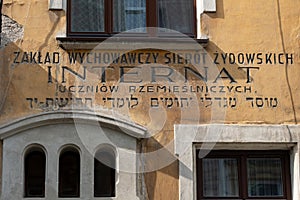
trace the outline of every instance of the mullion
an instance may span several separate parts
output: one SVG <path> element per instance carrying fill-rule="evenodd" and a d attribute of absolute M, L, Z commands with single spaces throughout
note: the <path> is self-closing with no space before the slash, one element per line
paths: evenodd
<path fill-rule="evenodd" d="M 240 157 L 241 163 L 241 170 L 240 168 L 241 174 L 240 184 L 241 192 L 241 198 L 243 199 L 247 199 L 248 195 L 248 181 L 247 164 L 247 155 L 243 153 Z"/>
<path fill-rule="evenodd" d="M 197 4 L 197 0 L 194 0 L 194 13 L 193 17 L 194 21 L 193 26 L 193 33 L 196 38 L 197 36 L 197 10 L 196 6 Z"/>
<path fill-rule="evenodd" d="M 290 169 L 289 165 L 290 159 L 288 158 L 289 154 L 287 152 L 284 156 L 283 154 L 281 158 L 282 159 L 283 165 L 283 177 L 284 195 L 286 198 L 287 199 L 292 199 L 291 188 L 291 184 L 290 180 L 292 180 L 288 177 L 291 177 Z"/>
<path fill-rule="evenodd" d="M 202 161 L 203 159 L 198 158 L 198 156 L 196 156 L 196 169 L 197 168 L 196 172 L 197 182 L 196 181 L 197 187 L 196 185 L 197 191 L 197 199 L 203 198 L 203 189 L 202 191 L 203 185 L 203 166 L 202 168 L 203 163 Z M 197 150 L 196 153 L 196 155 L 200 154 L 199 153 L 199 150 Z"/>
<path fill-rule="evenodd" d="M 157 21 L 157 0 L 146 0 L 146 10 L 147 16 L 146 23 L 148 27 L 157 27 L 158 22 Z"/>
<path fill-rule="evenodd" d="M 157 14 L 158 16 L 157 5 L 157 0 L 146 0 L 146 17 L 147 33 L 151 36 L 153 37 L 157 35 L 157 31 L 155 27 L 158 27 L 158 19 Z"/>
<path fill-rule="evenodd" d="M 105 0 L 104 2 L 105 12 L 104 10 L 105 14 L 105 33 L 110 34 L 112 33 L 113 19 L 113 3 L 112 1 L 114 0 Z"/>

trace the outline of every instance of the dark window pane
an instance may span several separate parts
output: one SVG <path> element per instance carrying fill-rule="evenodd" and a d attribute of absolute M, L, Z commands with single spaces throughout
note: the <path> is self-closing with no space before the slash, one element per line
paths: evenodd
<path fill-rule="evenodd" d="M 236 159 L 226 158 L 208 158 L 203 160 L 203 195 L 206 197 L 239 197 L 238 174 L 238 168 Z"/>
<path fill-rule="evenodd" d="M 73 151 L 69 150 L 64 152 L 60 155 L 59 164 L 59 197 L 79 197 L 80 185 L 80 157 L 79 153 L 75 150 Z"/>
<path fill-rule="evenodd" d="M 25 158 L 25 197 L 44 197 L 45 195 L 45 170 L 46 160 L 45 153 L 41 150 L 39 151 L 33 151 L 27 154 Z"/>
<path fill-rule="evenodd" d="M 71 31 L 74 32 L 104 32 L 104 0 L 72 0 L 71 7 Z"/>
<path fill-rule="evenodd" d="M 133 30 L 136 32 L 143 32 L 145 31 L 146 23 L 146 0 L 114 0 L 113 15 L 114 32 L 119 32 L 131 30 L 132 29 L 141 28 L 143 29 Z"/>
<path fill-rule="evenodd" d="M 158 26 L 164 28 L 175 30 L 184 33 L 193 33 L 194 31 L 194 0 L 157 0 L 158 6 Z"/>
<path fill-rule="evenodd" d="M 115 195 L 115 157 L 113 152 L 103 151 L 98 151 L 95 157 L 94 162 L 94 196 L 97 197 L 114 197 Z"/>
<path fill-rule="evenodd" d="M 248 193 L 249 197 L 273 196 L 283 196 L 282 168 L 280 158 L 247 158 L 247 166 L 248 188 Z"/>

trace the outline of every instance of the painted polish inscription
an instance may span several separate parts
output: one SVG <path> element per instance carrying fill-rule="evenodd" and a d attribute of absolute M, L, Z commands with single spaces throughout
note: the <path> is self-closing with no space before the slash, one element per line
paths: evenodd
<path fill-rule="evenodd" d="M 148 50 L 121 53 L 123 52 L 82 52 L 78 51 L 62 54 L 58 52 L 14 52 L 13 64 L 20 64 L 39 65 L 47 72 L 46 81 L 49 87 L 55 87 L 55 94 L 45 93 L 45 97 L 36 96 L 26 97 L 27 104 L 30 109 L 36 109 L 49 110 L 69 108 L 73 106 L 86 108 L 105 107 L 103 108 L 134 109 L 146 105 L 152 108 L 164 108 L 169 109 L 176 108 L 185 109 L 195 104 L 204 109 L 215 107 L 227 109 L 237 109 L 241 106 L 246 106 L 250 108 L 271 109 L 277 108 L 280 104 L 278 96 L 264 96 L 254 85 L 255 77 L 264 67 L 290 64 L 294 64 L 294 55 L 283 53 L 230 53 L 216 52 L 209 55 L 205 52 L 175 52 Z"/>

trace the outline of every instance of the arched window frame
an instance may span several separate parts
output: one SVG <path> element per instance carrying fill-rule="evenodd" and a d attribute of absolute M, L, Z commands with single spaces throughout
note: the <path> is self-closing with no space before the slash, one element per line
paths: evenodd
<path fill-rule="evenodd" d="M 61 148 L 67 144 L 80 146 L 81 152 L 81 167 L 87 166 L 81 173 L 81 198 L 88 196 L 92 199 L 113 199 L 111 198 L 92 198 L 93 194 L 93 154 L 98 145 L 99 140 L 95 140 L 89 145 L 90 149 L 86 149 L 82 140 L 75 137 L 71 134 L 74 130 L 74 120 L 81 120 L 85 129 L 95 122 L 102 124 L 109 125 L 108 127 L 103 127 L 106 133 L 112 134 L 116 134 L 116 137 L 112 137 L 112 142 L 117 151 L 117 168 L 123 167 L 123 163 L 127 163 L 125 167 L 125 171 L 118 170 L 116 190 L 117 192 L 117 197 L 125 196 L 129 199 L 135 199 L 142 195 L 140 188 L 140 180 L 136 174 L 129 175 L 126 171 L 130 172 L 136 169 L 138 160 L 137 156 L 132 156 L 137 152 L 138 148 L 137 140 L 146 136 L 147 132 L 146 128 L 125 119 L 116 119 L 110 116 L 101 114 L 97 115 L 92 112 L 75 111 L 76 115 L 74 115 L 74 111 L 55 111 L 30 115 L 25 117 L 1 126 L 0 130 L 0 134 L 3 141 L 3 161 L 5 164 L 3 167 L 3 180 L 12 180 L 3 182 L 2 187 L 1 197 L 5 199 L 17 199 L 24 198 L 24 169 L 23 160 L 25 147 L 32 144 L 39 139 L 38 143 L 46 147 L 47 153 L 47 170 L 45 198 L 37 198 L 40 199 L 47 199 L 51 196 L 56 199 L 58 198 L 57 192 L 58 186 L 58 158 Z M 59 130 L 64 130 L 61 137 L 52 137 L 53 132 L 58 133 Z M 97 137 L 100 133 L 92 128 L 92 134 Z M 20 187 L 11 187 L 12 185 L 17 186 L 21 183 Z M 49 134 L 52 142 L 49 144 Z M 128 187 L 128 183 L 131 183 L 131 187 Z M 121 129 L 127 131 L 117 131 Z"/>
<path fill-rule="evenodd" d="M 24 185 L 23 190 L 23 194 L 24 198 L 33 198 L 37 197 L 37 198 L 41 197 L 45 197 L 46 193 L 46 188 L 47 170 L 47 152 L 45 148 L 42 145 L 38 144 L 31 144 L 24 149 L 23 156 L 22 155 L 23 161 L 22 160 L 23 166 L 23 183 Z M 31 152 L 42 152 L 44 156 L 44 167 L 43 172 L 44 170 L 44 175 L 43 180 L 44 178 L 42 189 L 42 193 L 40 194 L 30 194 L 30 192 L 28 186 L 28 181 L 26 165 L 26 160 L 29 154 L 33 153 Z"/>
<path fill-rule="evenodd" d="M 112 146 L 108 144 L 103 144 L 99 146 L 98 146 L 95 151 L 93 155 L 93 187 L 94 185 L 93 189 L 94 197 L 116 197 L 117 195 L 117 185 L 116 187 L 118 180 L 118 154 L 115 147 Z M 95 190 L 97 186 L 96 183 L 96 175 L 97 177 L 95 166 L 96 168 L 96 164 L 97 154 L 102 153 L 102 152 L 110 154 L 113 158 L 114 163 L 113 164 L 112 168 L 114 175 L 112 178 L 114 180 L 110 180 L 114 183 L 112 187 L 112 193 L 108 195 L 106 194 L 99 194 L 100 192 Z"/>
<path fill-rule="evenodd" d="M 57 188 L 58 186 L 58 197 L 61 198 L 76 198 L 80 197 L 81 185 L 82 176 L 81 178 L 82 169 L 81 171 L 82 163 L 82 154 L 80 149 L 78 146 L 71 144 L 67 144 L 60 148 L 58 152 L 58 167 L 57 165 L 58 172 L 57 170 L 58 180 L 57 178 L 58 183 Z M 79 164 L 78 169 L 80 171 L 77 171 L 78 175 L 77 186 L 77 190 L 75 194 L 69 194 L 71 195 L 65 194 L 64 195 L 62 190 L 61 192 L 61 166 L 61 155 L 67 152 L 74 152 L 78 154 L 79 158 Z"/>

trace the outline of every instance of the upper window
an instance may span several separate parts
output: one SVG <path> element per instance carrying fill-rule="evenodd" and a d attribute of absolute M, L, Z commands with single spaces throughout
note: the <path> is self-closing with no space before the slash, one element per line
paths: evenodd
<path fill-rule="evenodd" d="M 63 150 L 59 158 L 59 197 L 79 197 L 80 195 L 80 155 L 77 149 L 71 147 Z"/>
<path fill-rule="evenodd" d="M 71 36 L 110 36 L 109 35 L 125 31 L 136 33 L 146 33 L 147 31 L 146 27 L 159 27 L 179 31 L 192 37 L 195 36 L 195 0 L 68 0 L 68 35 Z M 161 32 L 168 32 L 166 29 Z"/>
<path fill-rule="evenodd" d="M 237 152 L 233 151 L 213 151 L 206 157 L 202 159 L 197 158 L 197 183 L 198 199 L 229 199 L 269 199 L 267 200 L 283 199 L 290 200 L 290 181 L 288 156 L 289 158 L 288 152 L 242 151 Z"/>
<path fill-rule="evenodd" d="M 46 157 L 44 151 L 40 148 L 32 147 L 34 148 L 29 149 L 25 155 L 25 197 L 45 197 L 45 179 Z"/>

